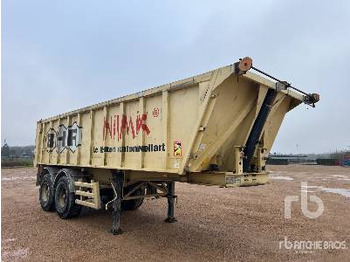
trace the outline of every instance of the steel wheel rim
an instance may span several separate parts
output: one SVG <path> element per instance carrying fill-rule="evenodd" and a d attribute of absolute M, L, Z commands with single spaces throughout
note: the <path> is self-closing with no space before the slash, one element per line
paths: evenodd
<path fill-rule="evenodd" d="M 48 183 L 46 183 L 42 185 L 41 195 L 41 199 L 45 202 L 47 202 L 49 198 L 50 190 L 48 185 L 46 184 Z"/>
<path fill-rule="evenodd" d="M 67 204 L 67 191 L 62 185 L 59 189 L 58 196 L 58 203 L 59 207 L 63 209 Z"/>

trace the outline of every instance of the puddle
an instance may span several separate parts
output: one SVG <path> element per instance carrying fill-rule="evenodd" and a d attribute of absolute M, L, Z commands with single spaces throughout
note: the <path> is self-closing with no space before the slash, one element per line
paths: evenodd
<path fill-rule="evenodd" d="M 350 189 L 334 188 L 322 188 L 321 190 L 325 192 L 339 194 L 348 198 L 350 198 Z"/>
<path fill-rule="evenodd" d="M 348 198 L 350 198 L 350 189 L 336 188 L 325 188 L 321 186 L 301 186 L 301 192 L 312 193 L 313 193 L 321 191 L 329 193 L 332 193 L 339 194 Z"/>
<path fill-rule="evenodd" d="M 25 248 L 23 249 L 19 249 L 11 251 L 6 251 L 2 252 L 2 254 L 4 257 L 14 259 L 14 260 L 26 258 L 27 257 L 29 252 L 29 248 Z"/>
<path fill-rule="evenodd" d="M 3 244 L 6 243 L 12 242 L 16 240 L 16 238 L 8 238 L 10 239 L 6 239 L 2 241 Z"/>
<path fill-rule="evenodd" d="M 350 177 L 345 175 L 331 175 L 338 180 L 350 181 Z"/>
<path fill-rule="evenodd" d="M 305 185 L 307 186 L 301 186 L 301 192 L 312 193 L 319 191 L 320 191 L 321 188 L 322 190 L 322 187 L 316 186 L 311 186 Z"/>
<path fill-rule="evenodd" d="M 327 181 L 350 181 L 350 177 L 345 175 L 333 175 L 331 176 L 320 176 L 310 177 L 306 178 L 306 179 Z"/>
<path fill-rule="evenodd" d="M 277 180 L 288 180 L 289 181 L 294 180 L 294 178 L 286 176 L 272 176 L 269 178 Z"/>
<path fill-rule="evenodd" d="M 342 175 L 333 175 L 333 177 L 342 178 L 348 178 L 348 176 Z"/>
<path fill-rule="evenodd" d="M 22 177 L 5 177 L 1 178 L 1 181 L 8 181 L 23 180 L 29 180 L 36 179 L 36 176 L 24 176 Z"/>

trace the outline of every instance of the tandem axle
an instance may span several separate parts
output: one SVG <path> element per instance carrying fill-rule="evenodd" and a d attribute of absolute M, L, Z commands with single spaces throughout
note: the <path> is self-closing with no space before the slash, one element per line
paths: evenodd
<path fill-rule="evenodd" d="M 235 174 L 232 172 L 211 172 L 196 174 L 191 173 L 184 176 L 173 174 L 156 175 L 144 173 L 143 175 L 122 171 L 98 170 L 101 172 L 91 169 L 83 169 L 79 170 L 65 167 L 61 168 L 53 166 L 40 166 L 36 185 L 40 185 L 39 192 L 39 198 L 42 209 L 46 211 L 56 210 L 57 214 L 64 219 L 78 216 L 83 206 L 95 209 L 101 209 L 112 210 L 113 223 L 110 231 L 114 234 L 118 234 L 122 233 L 121 226 L 121 213 L 125 210 L 136 210 L 141 206 L 145 198 L 153 198 L 166 197 L 168 205 L 167 216 L 164 222 L 172 223 L 177 221 L 174 214 L 175 206 L 175 181 L 199 184 L 216 185 L 224 187 L 251 186 L 252 185 L 264 184 L 268 181 L 267 174 L 258 173 L 244 174 Z"/>

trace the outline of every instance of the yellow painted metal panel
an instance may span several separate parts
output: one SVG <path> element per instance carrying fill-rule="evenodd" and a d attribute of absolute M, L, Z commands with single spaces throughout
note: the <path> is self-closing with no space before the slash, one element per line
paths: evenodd
<path fill-rule="evenodd" d="M 127 96 L 80 109 L 38 122 L 37 131 L 35 164 L 60 165 L 141 171 L 146 172 L 172 173 L 183 174 L 187 172 L 202 172 L 210 169 L 214 166 L 221 172 L 234 172 L 237 162 L 235 148 L 244 146 L 268 89 L 276 88 L 274 83 L 260 76 L 250 73 L 240 76 L 235 75 L 233 66 L 227 66 L 196 76 Z M 263 146 L 269 151 L 276 136 L 284 116 L 291 108 L 302 102 L 303 98 L 299 93 L 289 90 L 279 92 L 262 133 Z"/>

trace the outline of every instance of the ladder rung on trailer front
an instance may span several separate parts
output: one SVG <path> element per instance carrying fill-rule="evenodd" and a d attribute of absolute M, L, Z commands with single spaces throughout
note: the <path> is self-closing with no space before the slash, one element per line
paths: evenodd
<path fill-rule="evenodd" d="M 100 193 L 99 182 L 97 181 L 91 180 L 91 182 L 82 182 L 81 179 L 79 181 L 75 181 L 74 184 L 76 188 L 75 193 L 79 198 L 75 200 L 76 204 L 86 206 L 91 208 L 100 209 L 101 207 Z"/>

